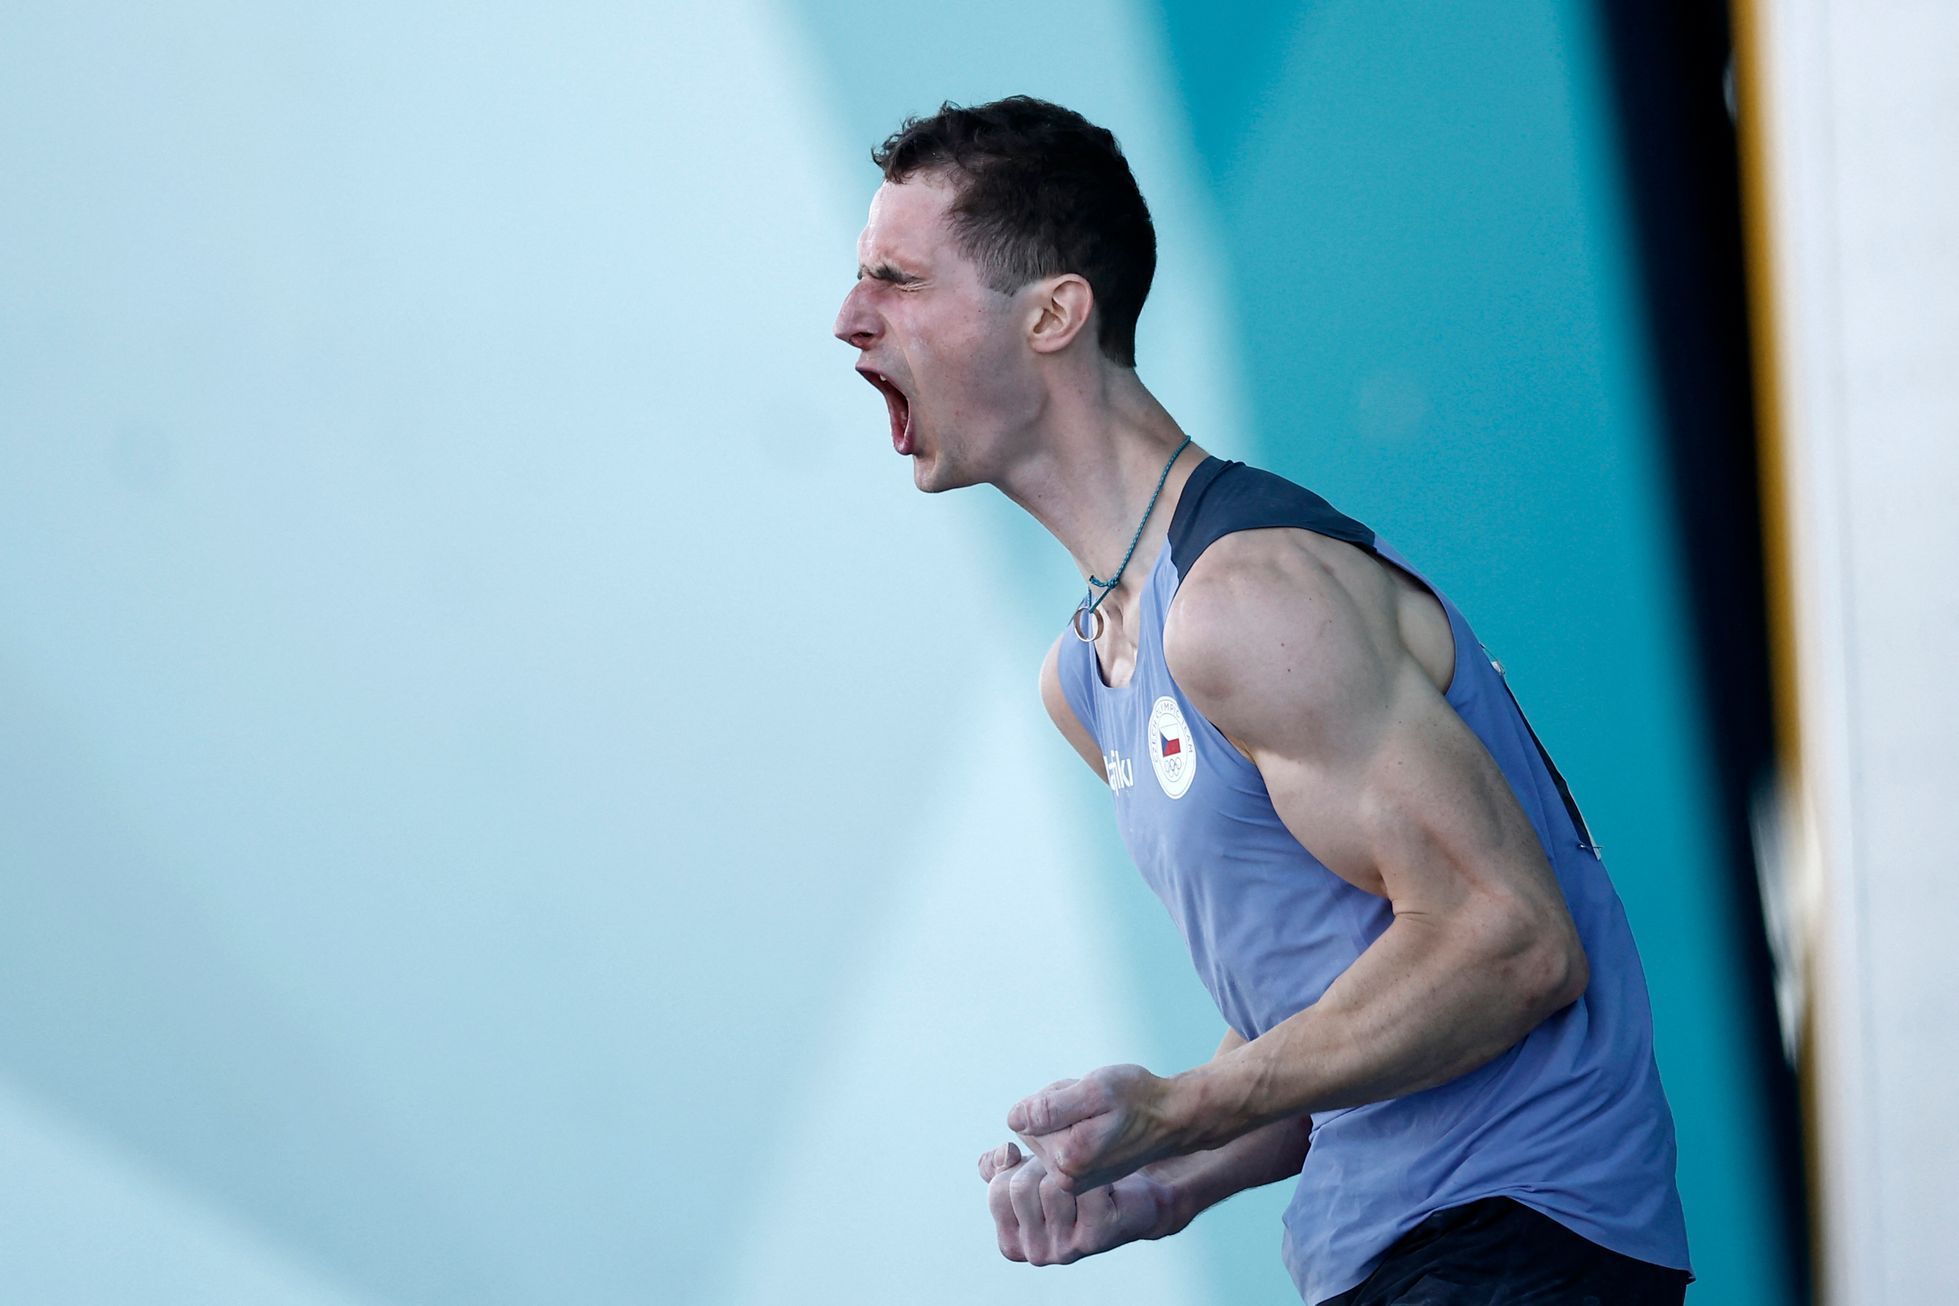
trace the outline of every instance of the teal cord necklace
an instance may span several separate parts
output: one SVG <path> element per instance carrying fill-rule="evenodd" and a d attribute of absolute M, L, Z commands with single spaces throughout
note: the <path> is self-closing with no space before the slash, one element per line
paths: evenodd
<path fill-rule="evenodd" d="M 1105 581 L 1091 574 L 1088 578 L 1089 585 L 1102 593 L 1086 595 L 1071 617 L 1071 626 L 1077 639 L 1086 643 L 1093 643 L 1103 631 L 1106 619 L 1098 610 L 1104 599 L 1118 586 L 1163 490 L 1172 467 L 1185 448 L 1192 443 L 1191 437 L 1186 436 L 1164 465 L 1158 484 L 1138 525 L 1122 561 L 1112 578 Z"/>

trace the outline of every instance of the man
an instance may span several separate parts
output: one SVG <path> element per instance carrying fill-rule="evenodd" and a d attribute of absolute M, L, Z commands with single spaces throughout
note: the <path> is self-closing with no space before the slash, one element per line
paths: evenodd
<path fill-rule="evenodd" d="M 1574 801 L 1459 612 L 1371 531 L 1294 484 L 1199 450 L 1135 375 L 1134 329 L 1155 268 L 1155 233 L 1114 137 L 1061 107 L 1018 97 L 908 122 L 872 155 L 885 174 L 859 242 L 859 271 L 834 327 L 887 402 L 892 442 L 925 492 L 990 483 L 1032 514 L 1071 552 L 1090 590 L 1042 666 L 1041 697 L 1059 730 L 1111 789 L 1119 827 L 1141 870 L 1176 919 L 1229 1028 L 1211 1062 L 1167 1079 L 1124 1065 L 1053 1084 L 1012 1107 L 1006 1122 L 1019 1136 L 979 1160 L 1002 1253 L 1035 1264 L 1062 1262 L 1181 1230 L 1200 1210 L 1246 1187 L 1298 1176 L 1285 1219 L 1284 1257 L 1305 1302 L 1680 1301 L 1689 1278 L 1670 1119 L 1654 1065 L 1645 985 L 1623 913 Z"/>

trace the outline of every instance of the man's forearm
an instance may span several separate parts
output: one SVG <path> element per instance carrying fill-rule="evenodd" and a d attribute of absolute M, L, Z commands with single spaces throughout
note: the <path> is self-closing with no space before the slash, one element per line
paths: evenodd
<path fill-rule="evenodd" d="M 1172 1193 L 1172 1222 L 1162 1233 L 1178 1233 L 1201 1212 L 1238 1192 L 1298 1176 L 1307 1153 L 1310 1134 L 1310 1117 L 1277 1121 L 1239 1136 L 1218 1148 L 1174 1157 L 1144 1167 L 1144 1173 L 1164 1184 Z"/>
<path fill-rule="evenodd" d="M 1524 944 L 1508 955 L 1454 954 L 1449 934 L 1413 921 L 1397 920 L 1316 1003 L 1282 1022 L 1250 1044 L 1233 1047 L 1176 1079 L 1180 1133 L 1201 1147 L 1307 1113 L 1351 1106 L 1418 1091 L 1481 1065 L 1518 1040 L 1547 1015 L 1573 1000 L 1584 985 L 1582 952 L 1574 975 L 1565 970 L 1561 953 L 1545 954 Z"/>

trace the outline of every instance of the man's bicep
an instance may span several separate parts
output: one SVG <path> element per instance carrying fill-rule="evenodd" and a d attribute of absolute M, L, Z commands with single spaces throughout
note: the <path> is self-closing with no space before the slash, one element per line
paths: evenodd
<path fill-rule="evenodd" d="M 1058 663 L 1062 640 L 1068 637 L 1065 632 L 1050 649 L 1043 663 L 1039 679 L 1042 701 L 1053 723 L 1099 779 L 1106 779 L 1106 770 L 1095 742 L 1068 702 L 1060 680 Z"/>

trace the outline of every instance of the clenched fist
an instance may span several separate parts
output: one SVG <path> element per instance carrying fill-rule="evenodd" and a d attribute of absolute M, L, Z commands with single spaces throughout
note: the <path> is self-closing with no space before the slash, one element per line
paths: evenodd
<path fill-rule="evenodd" d="M 1074 1194 L 1065 1191 L 1036 1155 L 1024 1155 L 1015 1143 L 1006 1143 L 979 1157 L 979 1176 L 988 1183 L 988 1207 L 995 1221 L 999 1249 L 1008 1259 L 1035 1265 L 1066 1264 L 1136 1240 L 1161 1238 L 1177 1231 L 1189 1220 L 1180 1217 L 1172 1191 L 1164 1183 L 1139 1170 L 1111 1184 Z"/>
<path fill-rule="evenodd" d="M 1065 1188 L 1077 1193 L 1112 1183 L 1149 1163 L 1188 1152 L 1184 1110 L 1177 1095 L 1179 1080 L 1159 1078 L 1137 1064 L 1102 1067 L 1079 1079 L 1063 1079 L 1014 1105 L 1005 1120 Z"/>

